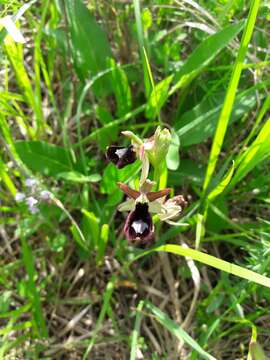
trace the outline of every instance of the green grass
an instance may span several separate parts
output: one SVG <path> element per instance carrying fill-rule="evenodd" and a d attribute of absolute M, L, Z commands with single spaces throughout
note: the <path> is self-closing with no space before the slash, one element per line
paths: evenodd
<path fill-rule="evenodd" d="M 242 1 L 121 1 L 45 0 L 25 2 L 1 1 L 0 18 L 10 15 L 27 42 L 17 44 L 0 24 L 0 355 L 0 359 L 147 359 L 151 360 L 180 359 L 241 359 L 258 360 L 270 358 L 269 323 L 270 277 L 269 164 L 270 145 L 269 48 L 269 6 L 260 0 Z M 120 133 L 127 129 L 141 138 L 151 137 L 159 125 L 170 129 L 172 137 L 167 156 L 150 169 L 149 178 L 157 180 L 156 188 L 172 187 L 170 196 L 182 194 L 189 202 L 181 217 L 162 224 L 154 215 L 155 241 L 144 246 L 131 245 L 122 232 L 126 215 L 117 211 L 117 206 L 125 199 L 116 182 L 123 182 L 138 190 L 140 175 L 140 160 L 120 170 L 105 157 L 107 145 L 129 145 L 129 140 Z M 37 205 L 15 200 L 19 192 L 38 199 Z M 45 190 L 51 191 L 50 199 L 41 199 Z M 29 178 L 36 178 L 36 185 L 27 186 Z"/>

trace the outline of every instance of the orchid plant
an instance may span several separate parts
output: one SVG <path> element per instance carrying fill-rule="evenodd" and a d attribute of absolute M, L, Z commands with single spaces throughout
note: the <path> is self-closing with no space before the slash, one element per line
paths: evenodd
<path fill-rule="evenodd" d="M 156 191 L 151 191 L 156 183 L 148 178 L 150 167 L 150 163 L 158 172 L 163 165 L 171 142 L 171 135 L 169 130 L 158 127 L 152 137 L 143 140 L 130 131 L 123 131 L 122 134 L 130 139 L 132 144 L 127 147 L 115 146 L 109 146 L 107 149 L 107 158 L 115 164 L 120 169 L 132 163 L 138 158 L 142 163 L 139 190 L 132 189 L 127 184 L 121 183 L 117 184 L 122 191 L 128 196 L 127 200 L 118 206 L 118 211 L 129 211 L 124 228 L 124 232 L 127 238 L 131 243 L 138 244 L 144 244 L 153 241 L 154 237 L 154 227 L 151 214 L 156 214 L 161 221 L 167 221 L 181 214 L 187 203 L 182 195 L 175 196 L 166 201 L 166 197 L 170 194 L 171 189 L 167 188 Z"/>

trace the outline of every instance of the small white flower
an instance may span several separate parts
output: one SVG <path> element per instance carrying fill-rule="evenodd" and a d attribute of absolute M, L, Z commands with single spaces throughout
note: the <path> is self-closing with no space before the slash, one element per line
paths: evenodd
<path fill-rule="evenodd" d="M 25 186 L 31 188 L 35 187 L 37 184 L 37 180 L 33 178 L 27 178 L 25 181 Z"/>
<path fill-rule="evenodd" d="M 49 200 L 51 197 L 51 193 L 49 191 L 45 190 L 44 190 L 40 192 L 40 198 L 43 200 Z"/>
<path fill-rule="evenodd" d="M 21 202 L 25 199 L 26 195 L 25 194 L 21 192 L 17 192 L 15 196 L 15 200 L 18 202 Z"/>
<path fill-rule="evenodd" d="M 31 214 L 35 214 L 39 212 L 39 209 L 37 207 L 33 206 L 34 207 L 29 207 L 29 210 Z"/>
<path fill-rule="evenodd" d="M 29 209 L 34 207 L 38 202 L 38 200 L 31 196 L 27 198 L 26 197 L 26 202 L 29 207 Z"/>

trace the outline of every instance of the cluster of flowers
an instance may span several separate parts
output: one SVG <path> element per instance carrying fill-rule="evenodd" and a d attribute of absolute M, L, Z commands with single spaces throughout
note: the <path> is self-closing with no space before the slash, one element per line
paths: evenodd
<path fill-rule="evenodd" d="M 38 205 L 39 201 L 47 201 L 51 199 L 51 194 L 49 191 L 41 189 L 38 180 L 33 178 L 27 178 L 25 181 L 25 186 L 27 190 L 26 193 L 21 192 L 17 192 L 15 196 L 15 200 L 19 203 L 25 203 L 27 206 L 30 213 L 35 214 L 39 212 Z"/>
<path fill-rule="evenodd" d="M 171 191 L 170 187 L 157 191 L 151 191 L 155 183 L 148 178 L 150 164 L 159 170 L 164 164 L 171 140 L 171 135 L 168 129 L 162 129 L 159 126 L 152 137 L 143 140 L 130 131 L 125 131 L 121 133 L 131 140 L 131 145 L 127 147 L 115 146 L 109 146 L 107 150 L 107 158 L 115 164 L 120 169 L 134 162 L 137 158 L 141 160 L 142 164 L 139 191 L 132 189 L 126 184 L 122 183 L 118 183 L 119 188 L 128 196 L 127 200 L 118 206 L 118 211 L 129 211 L 124 228 L 124 232 L 128 240 L 133 243 L 140 244 L 148 243 L 154 239 L 154 228 L 151 213 L 157 214 L 161 221 L 166 221 L 171 219 L 180 214 L 187 203 L 182 195 L 176 196 L 166 201 L 166 197 Z"/>

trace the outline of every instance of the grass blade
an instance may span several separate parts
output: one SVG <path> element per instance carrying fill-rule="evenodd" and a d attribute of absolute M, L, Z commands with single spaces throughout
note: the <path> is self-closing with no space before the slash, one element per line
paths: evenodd
<path fill-rule="evenodd" d="M 204 193 L 205 193 L 215 169 L 216 165 L 222 146 L 224 138 L 233 106 L 242 70 L 243 64 L 251 38 L 255 24 L 256 19 L 260 3 L 260 0 L 253 0 L 251 5 L 250 10 L 244 32 L 241 41 L 239 50 L 234 66 L 224 102 L 219 118 L 212 146 L 209 160 L 204 183 L 203 188 Z"/>
<path fill-rule="evenodd" d="M 6 172 L 6 167 L 4 163 L 0 157 L 0 180 L 1 182 L 2 180 L 6 187 L 13 196 L 15 196 L 17 191 L 15 186 L 7 171 Z"/>
<path fill-rule="evenodd" d="M 257 165 L 262 161 L 266 159 L 270 154 L 270 117 L 264 125 L 261 130 L 257 137 L 254 141 L 248 148 L 244 154 L 239 156 L 240 158 L 240 163 L 234 176 L 228 188 L 229 190 L 234 186 L 245 176 Z M 236 163 L 239 161 L 236 159 Z"/>
<path fill-rule="evenodd" d="M 27 283 L 29 300 L 32 304 L 31 308 L 33 316 L 33 322 L 35 326 L 35 330 L 37 334 L 40 338 L 47 338 L 48 334 L 44 317 L 43 316 L 40 295 L 36 286 L 35 278 L 37 277 L 36 273 L 34 261 L 34 256 L 25 236 L 22 233 L 21 237 L 22 249 L 23 260 L 24 264 L 28 277 Z"/>
<path fill-rule="evenodd" d="M 167 244 L 168 245 L 163 245 L 144 252 L 139 255 L 135 258 L 132 262 L 136 260 L 141 257 L 151 253 L 155 251 L 163 251 L 183 256 L 192 258 L 194 260 L 213 267 L 217 269 L 228 273 L 242 278 L 264 286 L 270 288 L 270 278 L 267 277 L 229 262 L 223 260 L 194 249 L 186 248 L 179 245 Z"/>
<path fill-rule="evenodd" d="M 230 182 L 234 172 L 235 167 L 234 162 L 230 168 L 218 185 L 209 193 L 208 198 L 208 199 L 212 201 L 213 200 L 224 191 Z"/>
<path fill-rule="evenodd" d="M 139 47 L 141 59 L 143 66 L 145 92 L 147 99 L 151 91 L 151 82 L 149 76 L 144 50 L 145 46 L 144 42 L 144 38 L 142 22 L 141 18 L 140 1 L 141 0 L 133 0 L 134 8 L 136 23 L 137 32 Z"/>
<path fill-rule="evenodd" d="M 202 356 L 202 358 L 210 360 L 215 360 L 215 357 L 212 356 L 202 349 L 200 345 L 192 338 L 178 325 L 172 320 L 163 312 L 157 307 L 152 304 L 151 302 L 147 301 L 145 303 L 146 308 L 148 308 L 153 314 L 158 322 L 159 322 L 169 331 L 176 337 L 180 340 L 182 340 L 192 348 L 192 349 L 196 350 L 198 354 Z"/>
<path fill-rule="evenodd" d="M 141 322 L 142 318 L 142 310 L 144 305 L 144 301 L 140 301 L 136 309 L 136 315 L 135 326 L 132 334 L 131 347 L 130 360 L 136 360 L 136 352 L 138 344 L 138 340 L 140 329 Z"/>
<path fill-rule="evenodd" d="M 99 315 L 96 326 L 89 344 L 85 353 L 83 357 L 83 360 L 85 360 L 89 358 L 88 356 L 95 342 L 97 334 L 100 329 L 101 325 L 108 310 L 110 305 L 109 303 L 113 292 L 116 279 L 114 275 L 111 280 L 111 281 L 108 282 L 103 298 L 104 298 L 103 304 Z"/>
<path fill-rule="evenodd" d="M 188 84 L 203 68 L 209 64 L 222 49 L 228 45 L 231 40 L 242 30 L 244 23 L 240 21 L 239 23 L 231 25 L 214 34 L 210 36 L 201 43 L 192 53 L 187 59 L 184 64 L 176 74 L 174 80 L 175 84 L 170 91 L 170 95 L 180 88 Z"/>

